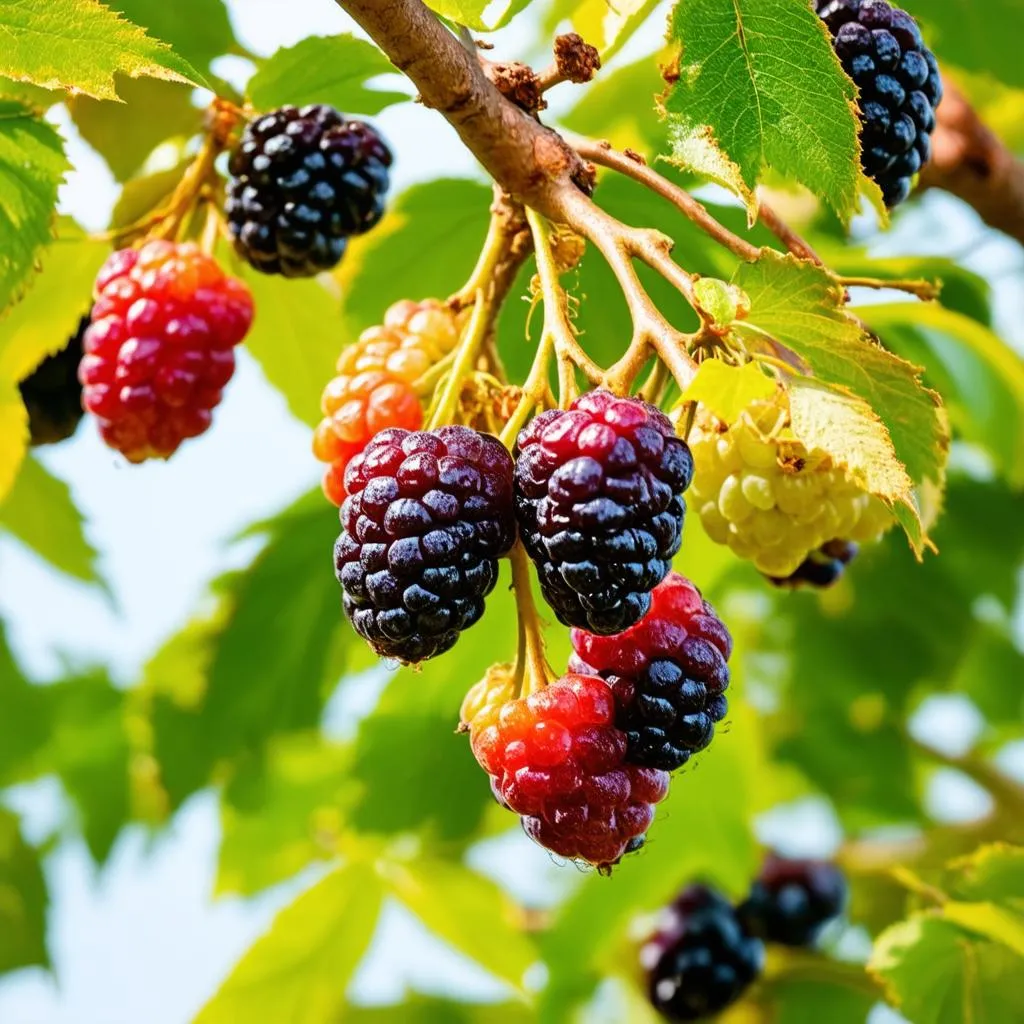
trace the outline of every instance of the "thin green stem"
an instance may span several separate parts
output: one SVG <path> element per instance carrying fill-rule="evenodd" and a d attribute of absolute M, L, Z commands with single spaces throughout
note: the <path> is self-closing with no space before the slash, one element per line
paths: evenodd
<path fill-rule="evenodd" d="M 861 287 L 879 290 L 891 289 L 905 292 L 925 301 L 936 300 L 941 292 L 941 286 L 935 282 L 922 279 L 891 279 L 851 276 L 838 276 L 837 280 L 844 288 L 855 287 Z"/>
<path fill-rule="evenodd" d="M 454 354 L 454 359 L 443 390 L 435 403 L 430 420 L 430 429 L 451 422 L 457 409 L 465 378 L 473 369 L 492 321 L 490 304 L 484 300 L 483 291 L 478 290 L 471 319 Z"/>
<path fill-rule="evenodd" d="M 519 696 L 527 696 L 550 684 L 555 678 L 545 656 L 542 629 L 533 598 L 529 558 L 521 542 L 517 542 L 509 555 L 512 572 L 512 581 L 518 613 L 520 644 L 517 655 L 515 680 Z"/>

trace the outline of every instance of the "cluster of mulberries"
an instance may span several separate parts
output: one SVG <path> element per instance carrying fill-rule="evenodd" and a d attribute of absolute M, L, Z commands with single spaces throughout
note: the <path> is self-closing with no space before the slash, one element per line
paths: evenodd
<path fill-rule="evenodd" d="M 705 885 L 690 885 L 663 912 L 657 929 L 640 948 L 640 964 L 645 973 L 649 999 L 656 1010 L 670 1022 L 692 1022 L 714 1017 L 738 1000 L 758 977 L 764 964 L 764 943 L 772 943 L 795 947 L 812 947 L 824 927 L 843 912 L 847 887 L 839 869 L 827 862 L 786 859 L 770 854 L 746 898 L 736 907 L 720 893 Z"/>
<path fill-rule="evenodd" d="M 846 72 L 858 87 L 861 122 L 862 163 L 865 173 L 880 186 L 885 204 L 891 208 L 906 200 L 911 191 L 914 178 L 931 157 L 931 136 L 936 124 L 935 112 L 943 92 L 937 61 L 924 42 L 913 16 L 883 0 L 817 0 L 817 10 L 832 35 L 834 48 Z"/>
<path fill-rule="evenodd" d="M 724 544 L 771 579 L 827 585 L 829 574 L 836 578 L 853 553 L 830 546 L 837 542 L 870 542 L 878 539 L 891 523 L 891 516 L 878 499 L 871 496 L 848 472 L 819 450 L 808 451 L 790 429 L 788 402 L 782 392 L 771 399 L 753 402 L 730 424 L 709 416 L 699 418 L 690 439 L 697 471 L 692 494 L 705 531 L 714 542 Z M 820 551 L 830 563 L 828 571 L 816 572 Z"/>

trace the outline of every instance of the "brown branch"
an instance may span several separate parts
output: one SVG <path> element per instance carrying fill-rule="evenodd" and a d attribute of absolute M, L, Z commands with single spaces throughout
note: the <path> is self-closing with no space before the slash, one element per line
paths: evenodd
<path fill-rule="evenodd" d="M 768 203 L 759 194 L 759 220 L 786 248 L 790 253 L 800 258 L 814 263 L 820 266 L 824 266 L 823 261 L 810 244 L 788 225 Z"/>
<path fill-rule="evenodd" d="M 937 127 L 932 137 L 933 158 L 921 175 L 921 188 L 939 188 L 949 192 L 971 205 L 986 223 L 1024 244 L 1024 162 L 1018 160 L 982 122 L 978 114 L 955 85 L 946 80 L 944 97 L 937 110 Z"/>
<path fill-rule="evenodd" d="M 607 141 L 573 140 L 573 146 L 584 159 L 616 171 L 637 181 L 672 203 L 683 214 L 712 238 L 742 260 L 751 261 L 758 259 L 761 254 L 760 249 L 735 234 L 714 218 L 704 206 L 689 193 L 654 170 L 640 156 L 629 151 L 622 153 L 615 151 Z"/>
<path fill-rule="evenodd" d="M 413 81 L 425 105 L 439 111 L 455 129 L 464 143 L 494 179 L 511 195 L 555 220 L 563 219 L 551 204 L 553 183 L 575 181 L 586 186 L 588 170 L 575 152 L 558 135 L 512 103 L 490 82 L 476 55 L 470 53 L 420 0 L 336 0 L 381 48 L 395 66 Z"/>

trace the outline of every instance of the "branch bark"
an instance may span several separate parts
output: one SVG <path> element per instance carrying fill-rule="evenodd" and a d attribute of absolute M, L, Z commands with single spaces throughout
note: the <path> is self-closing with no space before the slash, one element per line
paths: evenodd
<path fill-rule="evenodd" d="M 983 123 L 977 113 L 958 89 L 947 80 L 944 97 L 937 110 L 937 127 L 932 137 L 934 158 L 921 175 L 921 188 L 935 187 L 948 191 L 972 206 L 986 223 L 1024 244 L 1024 166 Z"/>
<path fill-rule="evenodd" d="M 488 78 L 475 54 L 469 52 L 420 0 L 335 0 L 376 42 L 394 65 L 416 85 L 423 103 L 441 113 L 495 181 L 514 197 L 556 221 L 564 220 L 552 203 L 555 183 L 587 185 L 591 170 L 561 137 L 506 99 Z"/>

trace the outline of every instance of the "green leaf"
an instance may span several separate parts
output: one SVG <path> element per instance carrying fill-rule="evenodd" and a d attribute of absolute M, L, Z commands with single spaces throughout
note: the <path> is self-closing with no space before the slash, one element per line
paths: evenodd
<path fill-rule="evenodd" d="M 145 78 L 136 80 L 126 79 L 119 84 L 119 100 L 98 100 L 85 96 L 71 97 L 66 104 L 82 136 L 104 159 L 117 180 L 124 181 L 136 173 L 156 147 L 170 140 L 185 141 L 201 132 L 204 112 L 191 102 L 192 88 L 181 84 Z"/>
<path fill-rule="evenodd" d="M 0 501 L 4 500 L 14 483 L 28 447 L 29 438 L 28 415 L 15 381 L 5 379 L 0 375 Z"/>
<path fill-rule="evenodd" d="M 820 450 L 826 452 L 860 487 L 883 500 L 894 512 L 906 531 L 916 552 L 921 553 L 924 543 L 922 523 L 914 494 L 914 484 L 897 455 L 887 428 L 866 402 L 846 392 L 825 386 L 810 378 L 794 377 L 787 382 L 792 431 L 809 451 Z"/>
<path fill-rule="evenodd" d="M 752 221 L 756 216 L 755 187 L 768 166 L 798 181 L 826 200 L 845 223 L 856 209 L 858 188 L 869 187 L 861 172 L 854 86 L 842 71 L 822 22 L 804 0 L 683 0 L 675 6 L 670 22 L 670 38 L 682 46 L 678 77 L 665 99 L 673 161 L 707 175 L 734 191 L 746 205 Z"/>
<path fill-rule="evenodd" d="M 234 265 L 251 290 L 256 312 L 251 330 L 246 338 L 246 349 L 257 360 L 268 382 L 281 393 L 292 415 L 308 425 L 316 425 L 321 418 L 320 399 L 324 387 L 334 375 L 337 358 L 347 339 L 338 311 L 338 302 L 317 279 L 291 280 L 274 275 L 262 274 L 236 260 Z"/>
<path fill-rule="evenodd" d="M 632 148 L 642 153 L 653 154 L 663 152 L 668 144 L 665 123 L 659 116 L 654 98 L 666 88 L 656 60 L 649 56 L 631 64 L 600 74 L 586 89 L 580 90 L 578 102 L 559 120 L 570 130 L 584 136 L 606 138 L 618 149 Z"/>
<path fill-rule="evenodd" d="M 0 504 L 0 529 L 6 530 L 60 571 L 84 581 L 97 583 L 100 579 L 95 566 L 96 552 L 84 535 L 82 515 L 75 507 L 68 486 L 52 475 L 33 457 L 23 463 L 12 490 Z"/>
<path fill-rule="evenodd" d="M 774 1012 L 771 1019 L 774 1024 L 821 1024 L 826 1021 L 830 1024 L 864 1024 L 877 998 L 872 993 L 843 985 L 814 980 L 792 980 L 770 984 L 768 992 Z"/>
<path fill-rule="evenodd" d="M 983 5 L 963 4 L 955 0 L 908 0 L 903 6 L 920 20 L 925 40 L 940 59 L 968 70 L 995 77 L 1005 84 L 1019 87 L 1024 86 L 1024 73 L 1014 41 L 1024 37 L 1024 10 L 1016 0 L 993 0 Z"/>
<path fill-rule="evenodd" d="M 702 361 L 697 372 L 680 399 L 698 402 L 705 406 L 717 417 L 732 424 L 752 402 L 771 398 L 776 392 L 776 384 L 753 362 L 737 367 L 725 363 L 721 360 L 712 358 Z"/>
<path fill-rule="evenodd" d="M 192 162 L 187 156 L 171 168 L 135 177 L 125 183 L 111 213 L 110 226 L 113 230 L 124 228 L 142 219 L 169 198 Z"/>
<path fill-rule="evenodd" d="M 471 179 L 440 179 L 407 189 L 395 201 L 379 225 L 370 232 L 353 239 L 335 275 L 343 294 L 342 310 L 346 333 L 340 340 L 348 344 L 364 328 L 381 322 L 386 307 L 401 298 L 445 297 L 459 288 L 470 274 L 486 234 L 491 200 L 490 189 Z"/>
<path fill-rule="evenodd" d="M 330 569 L 332 545 L 337 533 L 337 512 L 317 491 L 308 493 L 274 519 L 251 528 L 250 535 L 267 535 L 267 543 L 247 571 L 225 577 L 215 586 L 222 603 L 213 621 L 191 623 L 148 665 L 146 687 L 151 694 L 155 752 L 173 807 L 206 783 L 221 760 L 238 766 L 262 761 L 268 740 L 278 734 L 304 730 L 318 723 L 326 699 L 341 674 L 335 651 L 341 639 L 352 636 L 343 620 L 337 584 Z M 183 687 L 181 677 L 191 680 Z"/>
<path fill-rule="evenodd" d="M 62 219 L 58 226 L 58 237 L 39 253 L 40 270 L 31 289 L 0 321 L 0 376 L 21 380 L 29 374 L 47 357 L 62 349 L 77 332 L 81 318 L 90 310 L 92 299 L 92 287 L 96 274 L 109 252 L 109 244 L 86 236 L 73 222 Z"/>
<path fill-rule="evenodd" d="M 248 85 L 248 96 L 257 110 L 266 111 L 288 103 L 298 106 L 314 103 L 327 103 L 342 111 L 374 115 L 392 104 L 409 100 L 409 94 L 392 90 L 381 90 L 367 86 L 367 80 L 375 76 L 395 72 L 395 68 L 374 44 L 347 34 L 325 37 L 308 37 L 292 47 L 280 49 L 263 63 Z"/>
<path fill-rule="evenodd" d="M 521 1003 L 493 1003 L 475 1004 L 462 1001 L 451 1001 L 426 997 L 411 993 L 400 1003 L 374 1006 L 346 1005 L 343 1016 L 344 1024 L 536 1024 L 536 1017 L 529 1008 Z"/>
<path fill-rule="evenodd" d="M 242 1021 L 262 1020 L 304 1024 L 319 1024 L 342 1019 L 346 988 L 372 938 L 381 905 L 382 885 L 370 867 L 356 862 L 337 869 L 302 894 L 297 900 L 278 914 L 269 931 L 248 950 L 215 995 L 198 1014 L 194 1024 L 238 1024 Z"/>
<path fill-rule="evenodd" d="M 954 901 L 948 901 L 942 905 L 941 913 L 944 918 L 967 930 L 1004 945 L 1019 956 L 1024 957 L 1024 918 L 991 902 L 978 902 L 970 903 Z"/>
<path fill-rule="evenodd" d="M 33 965 L 47 967 L 50 961 L 46 946 L 46 916 L 48 897 L 38 851 L 28 845 L 21 833 L 19 818 L 6 809 L 0 809 L 0 973 Z"/>
<path fill-rule="evenodd" d="M 952 862 L 948 867 L 957 874 L 951 885 L 956 893 L 966 898 L 987 900 L 1014 905 L 1024 909 L 1024 848 L 1003 843 L 993 843 L 981 847 L 970 855 Z"/>
<path fill-rule="evenodd" d="M 1018 984 L 1024 961 L 1001 945 L 975 939 L 955 925 L 935 916 L 919 915 L 889 927 L 877 940 L 868 967 L 887 984 L 893 1002 L 913 1024 L 965 1024 L 971 1022 L 990 1024 L 1012 1024 L 1024 1017 L 1024 989 Z"/>
<path fill-rule="evenodd" d="M 419 858 L 406 863 L 389 865 L 385 870 L 385 877 L 393 894 L 435 934 L 513 987 L 522 991 L 524 974 L 539 957 L 534 945 L 523 932 L 522 916 L 498 885 L 462 865 L 436 859 Z"/>
<path fill-rule="evenodd" d="M 955 425 L 965 437 L 983 444 L 991 453 L 1000 469 L 1014 486 L 1024 486 L 1024 360 L 985 325 L 969 317 L 933 303 L 923 304 L 900 304 L 859 306 L 857 313 L 892 347 L 921 345 L 930 372 L 943 372 L 943 394 L 954 402 Z"/>
<path fill-rule="evenodd" d="M 504 25 L 517 13 L 529 5 L 534 0 L 455 0 L 426 0 L 427 6 L 449 20 L 476 30 L 491 31 Z"/>
<path fill-rule="evenodd" d="M 778 353 L 778 343 L 798 357 L 822 383 L 835 385 L 864 400 L 887 427 L 897 454 L 915 482 L 942 480 L 949 441 L 948 426 L 938 396 L 921 385 L 920 370 L 876 344 L 844 306 L 842 290 L 826 270 L 790 256 L 767 251 L 757 262 L 741 264 L 733 280 L 750 298 L 750 314 L 733 325 L 733 331 L 753 349 L 764 349 L 765 341 Z M 916 308 L 923 313 L 930 307 L 924 304 Z"/>
<path fill-rule="evenodd" d="M 124 695 L 103 672 L 93 672 L 44 688 L 52 708 L 47 746 L 38 752 L 36 766 L 38 774 L 56 772 L 78 811 L 78 824 L 94 859 L 100 864 L 106 861 L 121 830 L 131 819 L 131 798 L 129 778 L 130 751 L 124 711 Z"/>
<path fill-rule="evenodd" d="M 618 0 L 613 5 L 606 0 L 557 0 L 544 22 L 549 29 L 554 30 L 565 17 L 571 19 L 573 29 L 589 43 L 597 48 L 605 61 L 610 60 L 628 41 L 658 6 L 658 0 Z"/>
<path fill-rule="evenodd" d="M 236 44 L 224 0 L 176 0 L 172 3 L 150 0 L 117 0 L 115 9 L 125 17 L 172 47 L 176 53 L 190 62 L 194 67 L 206 69 L 213 58 L 230 52 Z"/>
<path fill-rule="evenodd" d="M 340 830 L 340 813 L 351 767 L 351 749 L 322 739 L 318 733 L 300 733 L 293 736 L 276 737 L 269 743 L 266 767 L 258 782 L 256 792 L 250 792 L 244 808 L 225 801 L 222 806 L 222 840 L 215 894 L 251 895 L 293 876 L 316 860 L 330 859 L 336 853 L 332 841 Z"/>
<path fill-rule="evenodd" d="M 472 754 L 466 737 L 455 734 L 461 700 L 470 685 L 482 677 L 492 663 L 514 658 L 515 635 L 506 626 L 515 617 L 514 607 L 504 575 L 488 599 L 483 621 L 463 634 L 454 649 L 416 669 L 404 668 L 392 677 L 376 709 L 362 721 L 356 741 L 352 774 L 359 785 L 358 797 L 348 816 L 352 827 L 363 832 L 389 834 L 416 831 L 431 844 L 462 845 L 477 832 L 486 809 L 494 803 L 490 790 Z"/>
<path fill-rule="evenodd" d="M 97 0 L 51 0 L 42 7 L 31 0 L 8 0 L 0 10 L 0 32 L 5 40 L 0 59 L 0 73 L 18 81 L 27 81 L 49 89 L 62 88 L 104 99 L 116 99 L 114 73 L 137 77 L 146 76 L 196 85 L 205 84 L 198 72 L 166 45 Z"/>
<path fill-rule="evenodd" d="M 0 103 L 0 235 L 4 240 L 0 253 L 0 316 L 18 294 L 33 270 L 41 248 L 50 240 L 58 188 L 69 165 L 64 154 L 61 138 L 53 127 L 16 101 L 2 99 Z M 0 33 L 3 28 L 3 15 L 0 11 Z"/>

